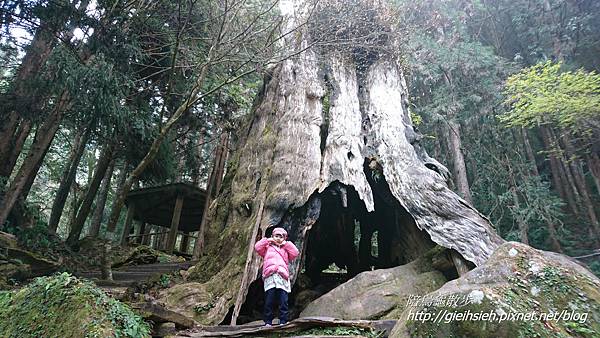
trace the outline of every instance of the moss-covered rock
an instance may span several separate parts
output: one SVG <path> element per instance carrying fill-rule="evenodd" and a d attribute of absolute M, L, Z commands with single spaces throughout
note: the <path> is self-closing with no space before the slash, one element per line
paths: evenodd
<path fill-rule="evenodd" d="M 502 245 L 496 250 L 487 262 L 458 279 L 447 283 L 440 289 L 427 295 L 426 301 L 406 309 L 402 314 L 398 323 L 392 332 L 390 337 L 600 337 L 600 280 L 582 266 L 565 256 L 554 253 L 537 250 L 520 243 L 510 242 Z"/>
<path fill-rule="evenodd" d="M 34 337 L 71 337 L 75 338 L 88 337 L 149 337 L 150 327 L 127 306 L 108 296 L 102 291 L 88 282 L 82 281 L 66 273 L 62 273 L 49 277 L 37 278 L 30 284 L 15 292 L 0 292 L 0 337 L 17 337 L 21 338 Z"/>
<path fill-rule="evenodd" d="M 37 253 L 24 249 L 15 236 L 4 232 L 0 232 L 0 290 L 12 288 L 27 279 L 32 277 L 45 275 L 56 271 L 60 268 L 62 260 L 56 261 L 46 258 Z"/>
<path fill-rule="evenodd" d="M 129 266 L 146 264 L 163 263 L 167 263 L 184 262 L 185 258 L 173 255 L 169 255 L 160 251 L 154 249 L 148 246 L 141 245 L 134 248 L 123 257 L 113 259 L 113 267 L 116 268 L 123 266 Z"/>

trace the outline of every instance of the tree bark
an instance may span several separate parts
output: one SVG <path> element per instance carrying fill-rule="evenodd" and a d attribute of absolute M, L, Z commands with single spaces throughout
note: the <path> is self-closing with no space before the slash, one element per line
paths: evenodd
<path fill-rule="evenodd" d="M 61 218 L 68 195 L 72 185 L 75 180 L 78 167 L 91 131 L 91 127 L 78 131 L 76 135 L 75 135 L 68 162 L 63 171 L 62 177 L 52 207 L 48 227 L 50 232 L 55 233 Z"/>
<path fill-rule="evenodd" d="M 535 176 L 539 176 L 539 172 L 537 167 L 537 163 L 530 141 L 528 132 L 525 128 L 521 128 L 520 131 L 521 134 L 523 139 L 523 142 L 527 158 L 531 168 L 531 174 Z"/>
<path fill-rule="evenodd" d="M 96 201 L 96 205 L 93 216 L 91 221 L 90 226 L 89 236 L 98 237 L 100 231 L 101 225 L 109 190 L 110 190 L 110 182 L 111 182 L 115 165 L 115 160 L 113 159 L 109 165 L 106 174 L 103 179 L 98 194 Z"/>
<path fill-rule="evenodd" d="M 554 187 L 564 201 L 566 201 L 569 208 L 573 214 L 578 218 L 580 214 L 574 197 L 571 192 L 559 158 L 556 154 L 557 145 L 553 141 L 548 127 L 542 126 L 540 129 L 545 148 L 549 153 L 550 164 L 553 183 Z"/>
<path fill-rule="evenodd" d="M 105 146 L 101 152 L 97 165 L 87 191 L 79 209 L 74 223 L 72 226 L 68 237 L 66 243 L 71 246 L 75 245 L 79 239 L 85 223 L 91 209 L 92 204 L 102 180 L 103 180 L 112 159 L 114 148 L 113 143 Z"/>
<path fill-rule="evenodd" d="M 587 155 L 586 160 L 587 163 L 595 183 L 597 194 L 600 195 L 600 159 L 597 153 L 592 152 L 591 154 Z"/>
<path fill-rule="evenodd" d="M 116 195 L 120 195 L 122 192 L 124 188 L 125 181 L 127 177 L 127 169 L 128 165 L 127 161 L 125 161 L 122 168 L 119 173 L 117 181 L 118 183 L 117 184 Z M 117 214 L 117 218 L 118 220 L 118 215 L 120 215 L 122 205 L 118 206 L 116 200 L 113 200 L 113 202 L 111 206 L 111 215 L 113 214 Z M 107 224 L 107 231 L 112 232 L 114 232 L 114 227 L 116 227 L 116 221 L 113 226 L 113 228 L 110 228 L 110 224 L 111 223 Z"/>
<path fill-rule="evenodd" d="M 27 180 L 23 187 L 21 194 L 19 198 L 22 202 L 26 201 L 34 183 L 36 178 L 37 178 L 37 174 L 41 168 L 43 163 L 43 159 L 44 159 L 48 152 L 50 147 L 47 147 L 42 155 L 42 159 L 36 163 L 34 168 L 33 169 L 34 174 L 30 175 Z"/>
<path fill-rule="evenodd" d="M 523 128 L 520 129 L 527 157 L 531 167 L 531 175 L 539 176 L 539 172 L 536 163 L 535 156 L 530 143 L 528 131 Z M 544 218 L 544 221 L 548 229 L 550 244 L 553 251 L 561 253 L 563 252 L 562 247 L 558 239 L 556 228 L 552 220 Z M 521 242 L 528 244 L 530 244 L 522 240 L 527 236 L 528 224 L 523 225 L 519 224 Z M 551 160 L 551 170 L 553 179 L 556 179 L 560 182 L 560 178 L 558 175 L 554 175 L 553 165 L 557 164 Z M 562 190 L 562 186 L 560 183 L 554 182 L 555 185 L 559 191 L 559 196 L 564 196 L 564 192 Z M 510 190 L 514 201 L 518 202 L 518 196 L 514 190 Z M 513 186 L 517 184 L 514 179 L 512 182 Z"/>
<path fill-rule="evenodd" d="M 29 135 L 32 125 L 31 120 L 26 120 L 21 123 L 14 138 L 10 140 L 6 146 L 5 151 L 0 150 L 1 154 L 0 153 L 0 158 L 5 159 L 4 161 L 0 162 L 0 176 L 9 177 L 13 171 L 20 153 L 24 144 L 26 140 Z"/>
<path fill-rule="evenodd" d="M 269 73 L 246 125 L 239 130 L 239 137 L 219 193 L 208 213 L 204 236 L 205 243 L 200 260 L 188 286 L 199 291 L 210 290 L 212 299 L 218 299 L 216 306 L 196 316 L 201 323 L 220 323 L 233 306 L 231 322 L 235 322 L 246 299 L 248 288 L 260 274 L 261 259 L 253 250 L 256 239 L 267 235 L 273 227 L 284 227 L 290 239 L 300 250 L 300 257 L 307 257 L 310 240 L 325 251 L 321 260 L 336 260 L 338 242 L 332 243 L 327 233 L 337 233 L 334 220 L 357 210 L 370 221 L 388 221 L 384 219 L 373 220 L 373 214 L 391 215 L 400 210 L 407 215 L 406 227 L 414 227 L 415 232 L 446 248 L 453 248 L 464 259 L 477 265 L 483 263 L 502 240 L 493 231 L 490 223 L 467 202 L 449 189 L 441 172 L 448 170 L 435 161 L 436 169 L 419 142 L 420 136 L 411 125 L 408 107 L 407 87 L 401 69 L 391 55 L 375 53 L 366 66 L 350 52 L 340 51 L 319 54 L 321 49 L 311 49 L 274 67 Z M 299 34 L 285 41 L 293 51 L 296 43 L 311 45 L 306 35 Z M 292 285 L 302 268 L 302 258 L 290 264 L 290 273 Z M 347 190 L 348 208 L 338 201 L 342 195 L 336 185 Z M 225 288 L 221 276 L 236 276 Z M 381 252 L 382 256 L 392 265 L 389 252 Z M 224 251 L 222 238 L 231 239 Z M 343 7 L 346 2 L 331 2 Z"/>
<path fill-rule="evenodd" d="M 462 143 L 460 133 L 460 125 L 456 122 L 452 120 L 448 121 L 449 131 L 449 143 L 453 161 L 453 168 L 455 180 L 459 194 L 462 197 L 472 205 L 472 199 L 467 174 L 464 157 L 462 151 Z"/>
<path fill-rule="evenodd" d="M 213 200 L 213 196 L 220 186 L 225 165 L 227 153 L 227 146 L 229 138 L 229 132 L 223 131 L 220 137 L 220 141 L 215 150 L 215 157 L 212 170 L 207 183 L 206 192 L 206 199 L 203 211 L 203 214 L 197 237 L 194 246 L 193 259 L 198 259 L 202 254 L 204 247 L 204 235 L 207 224 L 209 220 L 209 210 Z"/>
<path fill-rule="evenodd" d="M 14 85 L 6 96 L 9 98 L 8 102 L 2 102 L 2 108 L 0 116 L 0 145 L 3 146 L 9 144 L 10 140 L 15 138 L 17 129 L 21 120 L 19 110 L 31 111 L 31 107 L 36 104 L 32 98 L 31 92 L 35 91 L 28 87 L 32 78 L 38 75 L 41 69 L 48 59 L 54 47 L 56 41 L 55 32 L 47 23 L 42 22 L 34 36 L 32 41 L 23 59 L 13 82 Z M 7 154 L 0 150 L 0 162 L 5 162 Z M 1 149 L 12 150 L 9 148 L 0 147 Z"/>
<path fill-rule="evenodd" d="M 24 161 L 14 179 L 7 190 L 0 204 L 0 226 L 2 226 L 6 221 L 10 212 L 23 191 L 29 180 L 37 175 L 37 170 L 57 131 L 59 127 L 63 114 L 68 108 L 70 104 L 69 96 L 67 92 L 63 91 L 54 109 L 44 121 L 35 134 L 40 136 L 36 137 Z"/>
<path fill-rule="evenodd" d="M 129 235 L 131 231 L 131 227 L 133 223 L 133 218 L 135 214 L 135 205 L 133 204 L 129 206 L 128 207 L 128 208 L 124 225 L 120 243 L 124 246 L 128 244 L 129 242 Z"/>
<path fill-rule="evenodd" d="M 596 242 L 600 244 L 600 224 L 597 217 L 592 200 L 591 200 L 589 191 L 583 175 L 583 169 L 582 171 L 580 160 L 577 158 L 569 139 L 565 136 L 561 136 L 561 140 L 565 149 L 568 158 L 567 162 L 573 177 L 574 183 L 581 197 L 582 202 L 587 212 L 588 218 L 596 236 Z"/>
<path fill-rule="evenodd" d="M 525 244 L 529 245 L 528 234 L 528 230 L 529 226 L 521 217 L 518 213 L 520 212 L 521 208 L 519 198 L 517 191 L 516 181 L 514 173 L 510 165 L 510 161 L 505 153 L 505 164 L 508 168 L 509 180 L 509 190 L 512 196 L 513 202 L 513 208 L 517 209 L 513 214 L 517 223 L 519 229 L 519 233 L 520 241 Z"/>

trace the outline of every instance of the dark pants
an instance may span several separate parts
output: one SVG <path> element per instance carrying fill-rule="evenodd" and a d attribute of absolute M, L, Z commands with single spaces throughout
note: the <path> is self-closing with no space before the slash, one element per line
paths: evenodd
<path fill-rule="evenodd" d="M 288 293 L 284 290 L 276 288 L 271 288 L 265 292 L 264 320 L 266 324 L 272 324 L 273 316 L 274 303 L 276 300 L 279 305 L 279 314 L 280 324 L 285 324 L 288 320 Z"/>

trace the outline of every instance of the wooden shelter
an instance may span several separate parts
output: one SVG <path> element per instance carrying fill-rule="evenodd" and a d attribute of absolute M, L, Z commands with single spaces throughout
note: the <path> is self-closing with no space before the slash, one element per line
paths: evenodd
<path fill-rule="evenodd" d="M 160 249 L 164 249 L 167 253 L 173 253 L 178 233 L 182 232 L 182 237 L 180 251 L 186 252 L 191 232 L 198 231 L 202 220 L 203 212 L 206 201 L 206 191 L 190 184 L 182 183 L 175 183 L 166 185 L 133 190 L 128 193 L 125 202 L 128 209 L 122 240 L 123 245 L 132 237 L 137 237 L 140 243 L 146 244 L 150 243 L 150 225 L 167 228 L 165 232 L 155 231 L 153 235 L 156 235 L 155 241 Z M 133 220 L 139 220 L 141 224 L 135 236 L 129 236 Z M 167 235 L 165 244 L 163 246 L 163 235 Z"/>

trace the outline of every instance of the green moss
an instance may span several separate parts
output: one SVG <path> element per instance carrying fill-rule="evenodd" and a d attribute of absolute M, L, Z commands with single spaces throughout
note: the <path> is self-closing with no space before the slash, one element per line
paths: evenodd
<path fill-rule="evenodd" d="M 515 265 L 514 275 L 508 278 L 508 283 L 482 289 L 486 296 L 481 303 L 455 307 L 432 306 L 422 310 L 436 318 L 438 313 L 468 313 L 493 313 L 522 314 L 535 313 L 539 314 L 560 313 L 564 311 L 587 315 L 587 320 L 563 318 L 559 320 L 536 320 L 516 319 L 501 321 L 467 321 L 453 320 L 446 322 L 435 323 L 431 321 L 408 320 L 406 326 L 412 336 L 417 337 L 569 337 L 573 336 L 584 337 L 598 337 L 597 332 L 600 332 L 600 324 L 594 319 L 600 317 L 600 291 L 589 278 L 558 267 L 546 265 L 538 270 L 530 267 L 531 261 L 519 258 Z M 452 296 L 464 297 L 468 294 L 456 293 Z"/>
<path fill-rule="evenodd" d="M 0 337 L 71 337 L 75 338 L 86 337 L 149 337 L 150 328 L 143 320 L 124 304 L 108 296 L 89 282 L 82 281 L 66 273 L 62 273 L 49 277 L 36 278 L 32 283 L 17 292 L 9 293 L 0 293 Z"/>
<path fill-rule="evenodd" d="M 270 338 L 296 336 L 308 337 L 312 336 L 316 337 L 335 336 L 342 336 L 363 337 L 370 338 L 385 337 L 385 332 L 363 328 L 353 327 L 338 326 L 336 327 L 318 327 L 307 329 L 303 329 L 290 332 L 280 332 L 269 335 L 262 334 L 250 335 L 256 337 L 268 337 Z"/>

